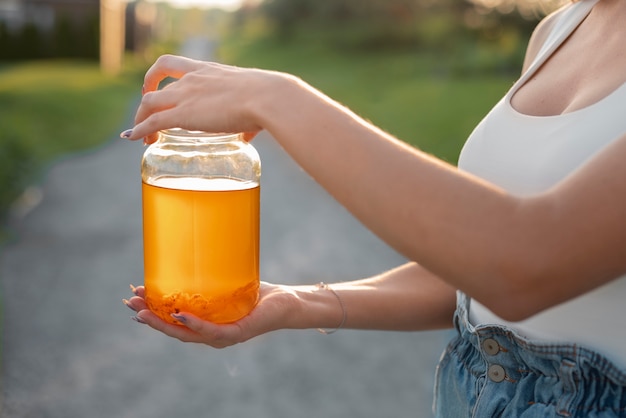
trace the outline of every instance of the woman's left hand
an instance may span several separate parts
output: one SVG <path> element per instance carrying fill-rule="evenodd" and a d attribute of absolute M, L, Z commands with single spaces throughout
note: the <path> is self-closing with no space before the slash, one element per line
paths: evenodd
<path fill-rule="evenodd" d="M 259 301 L 250 314 L 236 322 L 227 324 L 217 324 L 203 320 L 190 313 L 182 312 L 172 316 L 182 325 L 175 325 L 164 321 L 148 309 L 145 299 L 145 290 L 143 286 L 131 287 L 135 295 L 129 300 L 124 300 L 124 304 L 137 313 L 133 319 L 140 323 L 145 324 L 169 336 L 185 342 L 191 342 L 202 343 L 217 348 L 223 348 L 246 341 L 256 336 L 278 329 L 292 327 L 290 320 L 297 316 L 293 314 L 297 311 L 297 299 L 288 287 L 261 282 Z"/>

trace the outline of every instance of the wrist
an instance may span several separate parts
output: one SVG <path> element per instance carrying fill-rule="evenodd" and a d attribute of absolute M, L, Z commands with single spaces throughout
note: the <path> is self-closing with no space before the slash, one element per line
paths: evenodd
<path fill-rule="evenodd" d="M 296 322 L 292 328 L 307 329 L 316 329 L 320 332 L 326 334 L 331 334 L 345 326 L 348 314 L 344 303 L 340 295 L 329 285 L 322 282 L 315 285 L 297 287 L 295 293 L 298 303 L 298 311 L 294 318 Z"/>
<path fill-rule="evenodd" d="M 254 86 L 248 90 L 246 103 L 242 104 L 246 117 L 261 130 L 266 130 L 273 134 L 280 127 L 291 124 L 292 120 L 301 116 L 303 100 L 302 93 L 307 93 L 306 83 L 294 76 L 284 73 L 272 71 L 259 70 Z"/>
<path fill-rule="evenodd" d="M 347 318 L 347 314 L 346 307 L 342 299 L 336 291 L 329 285 L 323 282 L 319 282 L 316 286 L 318 290 L 323 291 L 328 291 L 332 293 L 335 297 L 341 309 L 342 314 L 342 318 L 340 323 L 334 329 L 316 328 L 321 333 L 327 335 L 334 333 L 340 329 L 345 325 Z"/>

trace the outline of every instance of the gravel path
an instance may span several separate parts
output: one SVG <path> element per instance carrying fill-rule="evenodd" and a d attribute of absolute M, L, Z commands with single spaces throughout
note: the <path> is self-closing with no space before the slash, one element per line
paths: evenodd
<path fill-rule="evenodd" d="M 2 363 L 2 417 L 39 418 L 206 417 L 225 418 L 348 417 L 371 418 L 431 416 L 432 383 L 436 361 L 448 337 L 448 332 L 403 333 L 344 330 L 328 337 L 311 330 L 275 332 L 223 351 L 172 340 L 130 320 L 131 313 L 120 300 L 129 296 L 128 284 L 142 284 L 141 198 L 139 165 L 143 146 L 117 139 L 115 130 L 110 142 L 97 150 L 69 157 L 51 166 L 41 184 L 42 202 L 24 217 L 13 221 L 14 238 L 0 253 L 0 275 L 4 307 Z M 261 275 L 264 280 L 288 283 L 349 280 L 377 273 L 405 261 L 382 243 L 338 205 L 285 155 L 271 138 L 263 134 L 254 142 L 263 161 L 261 245 Z M 129 120 L 135 105 L 129 106 Z"/>

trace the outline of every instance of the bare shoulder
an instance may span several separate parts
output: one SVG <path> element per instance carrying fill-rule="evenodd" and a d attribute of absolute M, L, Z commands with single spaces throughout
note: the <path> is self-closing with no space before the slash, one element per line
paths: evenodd
<path fill-rule="evenodd" d="M 525 72 L 537 55 L 540 49 L 545 42 L 549 34 L 552 30 L 557 20 L 569 3 L 551 13 L 541 20 L 534 30 L 531 37 L 527 48 L 523 65 L 523 72 Z"/>

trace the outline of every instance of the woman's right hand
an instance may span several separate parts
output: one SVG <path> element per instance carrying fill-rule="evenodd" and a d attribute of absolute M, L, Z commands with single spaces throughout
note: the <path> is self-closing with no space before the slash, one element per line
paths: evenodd
<path fill-rule="evenodd" d="M 297 318 L 298 304 L 298 298 L 293 290 L 289 287 L 261 282 L 259 301 L 253 311 L 245 317 L 236 322 L 228 324 L 217 324 L 205 321 L 190 313 L 183 312 L 172 315 L 181 325 L 175 325 L 165 322 L 148 309 L 144 298 L 145 290 L 143 286 L 135 287 L 131 286 L 134 296 L 129 300 L 124 300 L 124 304 L 137 313 L 134 318 L 137 322 L 145 324 L 158 331 L 173 338 L 186 342 L 202 343 L 215 348 L 223 348 L 246 341 L 261 334 L 280 329 L 294 327 L 290 320 Z"/>
<path fill-rule="evenodd" d="M 158 58 L 145 75 L 142 92 L 143 96 L 135 118 L 135 127 L 122 133 L 122 137 L 132 140 L 144 138 L 144 142 L 151 143 L 156 140 L 156 132 L 166 129 L 175 128 L 213 132 L 223 132 L 244 133 L 244 139 L 251 140 L 263 127 L 255 119 L 252 99 L 278 94 L 278 84 L 293 77 L 281 73 L 269 71 L 236 67 L 212 62 L 205 62 L 174 55 L 165 55 Z M 159 83 L 168 77 L 178 80 L 159 90 Z"/>

